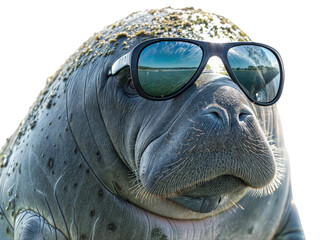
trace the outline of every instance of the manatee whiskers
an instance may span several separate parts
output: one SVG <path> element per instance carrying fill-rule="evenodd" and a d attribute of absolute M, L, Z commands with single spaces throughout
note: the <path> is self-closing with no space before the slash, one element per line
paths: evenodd
<path fill-rule="evenodd" d="M 264 142 L 260 141 L 259 143 L 255 143 L 250 141 L 246 139 L 243 141 L 246 143 L 248 143 L 243 146 L 243 150 L 251 154 L 255 154 L 255 156 L 258 152 L 260 154 L 264 154 L 268 155 L 269 153 L 267 148 L 263 145 L 261 144 Z"/>
<path fill-rule="evenodd" d="M 133 186 L 128 190 L 130 191 L 134 194 L 136 199 L 140 199 L 141 202 L 150 203 L 151 203 L 157 200 L 158 199 L 162 199 L 162 197 L 160 196 L 154 195 L 147 191 L 145 189 L 141 183 L 140 181 L 136 181 L 132 184 Z"/>
<path fill-rule="evenodd" d="M 224 211 L 225 210 L 230 213 L 231 215 L 236 213 L 240 210 L 244 211 L 245 209 L 242 205 L 238 203 L 239 198 L 233 195 L 224 195 L 223 198 L 223 203 L 221 205 L 222 210 L 220 211 Z M 224 206 L 225 205 L 229 206 L 225 209 Z"/>
<path fill-rule="evenodd" d="M 142 202 L 151 203 L 155 202 L 157 200 L 165 200 L 167 197 L 167 195 L 165 195 L 153 194 L 155 193 L 151 191 L 153 190 L 146 190 L 146 189 L 143 185 L 139 177 L 139 175 L 137 172 L 132 174 L 132 185 L 129 189 L 135 196 L 136 199 L 140 199 Z"/>
<path fill-rule="evenodd" d="M 135 198 L 139 199 L 139 197 L 142 201 L 146 201 L 148 200 L 152 201 L 154 198 L 154 197 L 150 192 L 146 191 L 141 182 L 139 178 L 139 176 L 137 172 L 136 173 L 132 173 L 131 187 L 129 189 L 135 196 Z"/>
<path fill-rule="evenodd" d="M 161 174 L 166 175 L 166 178 L 170 177 L 170 176 L 178 173 L 182 171 L 187 164 L 190 157 L 184 157 L 186 158 L 181 158 L 177 161 L 173 163 L 166 166 L 168 168 Z M 167 174 L 165 173 L 170 172 Z"/>
<path fill-rule="evenodd" d="M 283 153 L 284 149 L 276 145 L 274 140 L 270 138 L 269 143 L 269 144 L 273 153 L 275 162 L 275 169 L 276 167 L 275 175 L 272 181 L 266 186 L 262 188 L 258 189 L 256 189 L 250 188 L 249 193 L 253 196 L 260 197 L 270 195 L 277 189 L 281 186 L 286 170 L 284 164 L 284 160 Z"/>
<path fill-rule="evenodd" d="M 183 179 L 179 179 L 185 174 L 180 174 L 188 164 L 188 162 L 193 158 L 187 157 L 184 158 L 181 158 L 175 162 L 169 165 L 166 170 L 160 173 L 159 174 L 158 181 L 157 181 L 151 186 L 146 185 L 145 187 L 147 188 L 150 193 L 167 197 L 175 197 L 181 195 L 182 193 L 181 191 L 185 192 L 191 188 L 194 188 L 195 185 L 206 181 L 202 180 L 195 182 L 188 186 L 184 186 L 181 190 L 181 185 L 180 187 L 178 183 L 184 180 Z M 167 181 L 171 183 L 170 187 L 171 187 L 172 190 L 168 194 L 166 187 L 159 183 L 162 182 L 167 182 Z M 174 184 L 172 184 L 173 180 L 174 178 Z M 142 184 L 140 181 L 138 183 Z"/>
<path fill-rule="evenodd" d="M 234 201 L 230 198 L 227 197 L 227 199 L 226 197 L 227 201 L 231 202 L 233 207 L 237 209 L 241 208 L 239 209 L 243 210 L 245 209 L 241 206 L 242 205 Z"/>
<path fill-rule="evenodd" d="M 277 142 L 275 140 L 275 136 L 270 129 L 266 129 L 265 127 L 270 125 L 263 124 L 260 120 L 259 124 L 263 133 L 261 138 L 257 138 L 255 133 L 251 130 L 254 128 L 248 128 L 250 134 L 247 135 L 245 141 L 244 150 L 249 152 L 251 154 L 255 154 L 259 153 L 258 160 L 260 157 L 262 165 L 264 163 L 263 158 L 263 154 L 270 154 L 268 149 L 266 147 L 266 141 L 272 153 L 275 164 L 275 174 L 272 180 L 269 184 L 264 187 L 255 189 L 251 187 L 249 191 L 252 196 L 262 196 L 271 195 L 280 185 L 285 173 L 283 148 L 279 147 Z M 264 166 L 266 170 L 270 166 Z M 258 112 L 255 112 L 257 116 L 258 116 Z"/>
<path fill-rule="evenodd" d="M 135 180 L 137 181 L 134 181 L 133 186 L 129 189 L 135 196 L 137 200 L 138 198 L 141 202 L 148 203 L 155 203 L 157 200 L 166 201 L 168 197 L 175 197 L 181 195 L 181 193 L 177 192 L 172 194 L 164 195 L 157 195 L 153 193 L 151 192 L 153 191 L 147 191 L 139 180 Z M 177 205 L 173 203 L 173 202 L 171 203 L 175 205 Z M 182 209 L 181 212 L 183 212 Z"/>
<path fill-rule="evenodd" d="M 232 202 L 234 206 L 238 209 L 240 208 L 241 210 L 245 210 L 245 209 L 241 204 L 237 202 L 238 200 L 237 201 L 236 197 L 227 196 L 226 199 L 231 202 Z"/>

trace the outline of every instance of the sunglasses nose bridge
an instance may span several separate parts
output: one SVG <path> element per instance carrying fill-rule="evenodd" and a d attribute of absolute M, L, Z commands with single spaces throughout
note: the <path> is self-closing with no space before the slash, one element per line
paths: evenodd
<path fill-rule="evenodd" d="M 210 58 L 214 56 L 217 56 L 221 58 L 222 57 L 223 45 L 222 43 L 209 43 L 208 50 L 209 50 L 208 57 Z"/>
<path fill-rule="evenodd" d="M 205 52 L 206 52 L 204 57 L 205 65 L 209 64 L 210 66 L 210 62 L 217 62 L 217 58 L 218 59 L 222 62 L 223 67 L 225 67 L 225 63 L 222 54 L 223 48 L 223 44 L 221 43 L 214 43 L 208 42 L 206 48 Z"/>
<path fill-rule="evenodd" d="M 230 77 L 226 69 L 226 66 L 223 60 L 220 55 L 214 54 L 213 54 L 205 60 L 204 69 L 203 69 L 201 74 L 206 73 L 212 73 L 220 75 L 224 75 Z"/>

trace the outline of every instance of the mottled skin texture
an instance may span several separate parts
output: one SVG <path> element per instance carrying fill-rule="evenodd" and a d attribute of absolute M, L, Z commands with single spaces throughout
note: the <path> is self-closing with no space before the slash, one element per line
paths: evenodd
<path fill-rule="evenodd" d="M 276 106 L 262 107 L 253 105 L 227 76 L 216 75 L 209 71 L 202 74 L 196 84 L 174 99 L 158 102 L 149 101 L 139 97 L 130 85 L 130 74 L 125 70 L 114 76 L 107 77 L 110 65 L 139 42 L 152 37 L 179 36 L 197 39 L 209 39 L 250 40 L 247 36 L 234 25 L 222 17 L 190 9 L 179 10 L 164 9 L 134 14 L 94 35 L 66 62 L 49 81 L 25 119 L 0 152 L 0 239 L 189 239 L 304 239 L 303 233 L 291 193 L 289 167 Z M 191 211 L 187 202 L 204 196 L 222 200 L 213 210 L 208 212 Z M 178 198 L 181 203 L 173 202 L 172 198 Z"/>

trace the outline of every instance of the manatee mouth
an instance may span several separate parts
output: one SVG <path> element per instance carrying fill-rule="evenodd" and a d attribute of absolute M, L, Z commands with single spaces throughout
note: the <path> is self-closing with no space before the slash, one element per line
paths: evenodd
<path fill-rule="evenodd" d="M 179 190 L 183 192 L 181 196 L 176 196 L 168 197 L 168 199 L 186 208 L 195 212 L 204 213 L 208 213 L 213 211 L 217 209 L 222 203 L 226 196 L 228 198 L 232 196 L 239 195 L 248 188 L 247 184 L 242 180 L 234 176 L 226 175 L 222 175 L 204 183 L 190 188 L 185 192 Z"/>
<path fill-rule="evenodd" d="M 182 196 L 180 196 L 176 197 L 168 198 L 174 202 L 179 204 L 186 208 L 187 208 L 195 212 L 204 213 L 208 213 L 218 208 L 219 205 L 221 201 L 221 196 L 210 196 L 200 197 L 194 198 L 196 197 Z"/>

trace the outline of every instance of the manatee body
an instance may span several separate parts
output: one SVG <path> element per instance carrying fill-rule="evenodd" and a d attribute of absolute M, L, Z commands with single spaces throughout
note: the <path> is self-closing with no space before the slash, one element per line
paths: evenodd
<path fill-rule="evenodd" d="M 22 123 L 0 152 L 0 239 L 194 239 L 304 239 L 299 218 L 292 198 L 288 160 L 284 146 L 277 106 L 263 107 L 252 104 L 228 76 L 204 71 L 195 84 L 179 96 L 167 101 L 152 101 L 141 98 L 132 87 L 128 70 L 124 70 L 116 76 L 107 76 L 111 64 L 141 41 L 156 37 L 181 37 L 216 41 L 246 41 L 250 40 L 239 28 L 223 17 L 193 9 L 165 9 L 135 13 L 97 33 L 81 46 L 66 62 L 48 82 Z"/>

